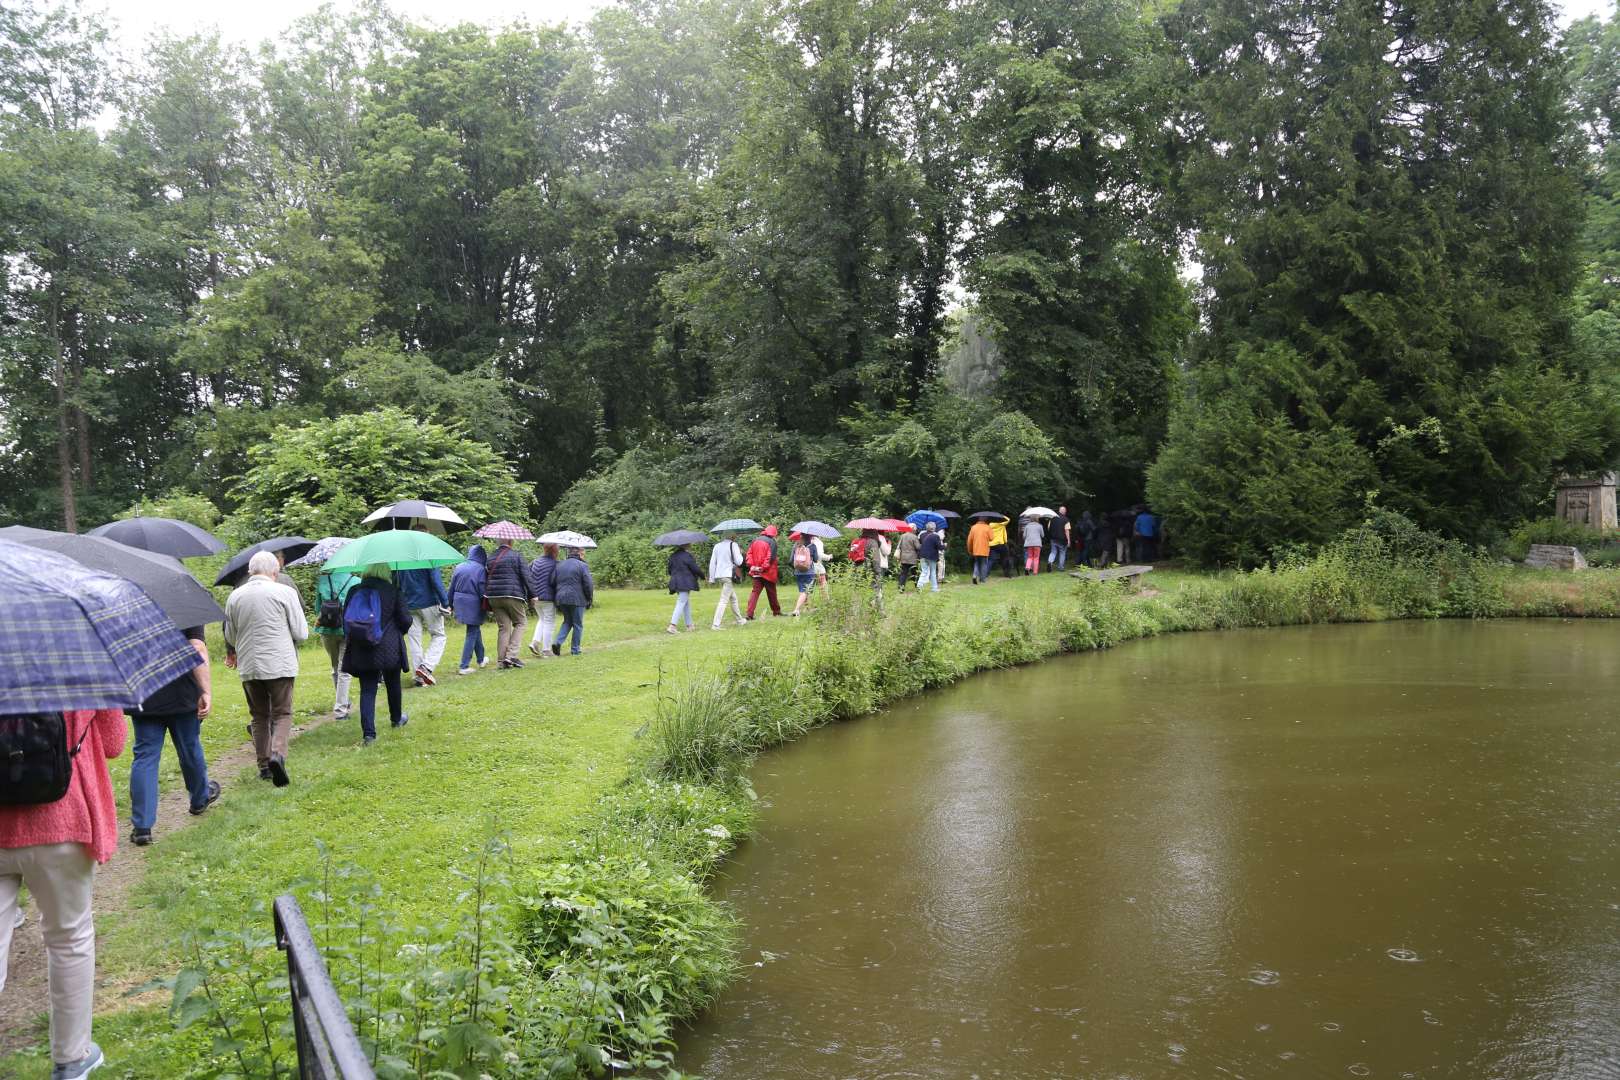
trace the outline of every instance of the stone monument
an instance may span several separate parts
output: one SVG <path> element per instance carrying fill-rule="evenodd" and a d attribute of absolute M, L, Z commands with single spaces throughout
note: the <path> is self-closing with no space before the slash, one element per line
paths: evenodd
<path fill-rule="evenodd" d="M 1556 516 L 1561 520 L 1604 531 L 1613 530 L 1620 526 L 1620 519 L 1617 520 L 1616 473 L 1610 472 L 1588 477 L 1566 477 L 1558 482 L 1556 500 Z"/>

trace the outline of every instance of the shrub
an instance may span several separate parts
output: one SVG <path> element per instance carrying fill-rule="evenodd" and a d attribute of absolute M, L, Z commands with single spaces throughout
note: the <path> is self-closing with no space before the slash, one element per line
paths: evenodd
<path fill-rule="evenodd" d="M 655 589 L 666 588 L 668 583 L 667 563 L 669 549 L 654 547 L 651 542 L 655 535 L 636 532 L 615 534 L 598 540 L 599 547 L 590 555 L 592 575 L 598 586 Z M 693 551 L 700 563 L 706 567 L 707 551 L 699 547 Z"/>
<path fill-rule="evenodd" d="M 1511 532 L 1507 544 L 1507 554 L 1517 562 L 1526 558 L 1532 545 L 1540 544 L 1577 547 L 1583 549 L 1600 546 L 1605 536 L 1602 531 L 1587 525 L 1570 522 L 1554 517 L 1547 517 L 1524 522 Z"/>

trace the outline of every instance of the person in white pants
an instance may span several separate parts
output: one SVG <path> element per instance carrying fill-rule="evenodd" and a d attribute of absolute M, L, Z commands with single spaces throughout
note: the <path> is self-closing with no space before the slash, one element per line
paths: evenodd
<path fill-rule="evenodd" d="M 734 539 L 726 538 L 713 545 L 708 571 L 708 580 L 713 584 L 720 584 L 721 591 L 712 624 L 712 630 L 720 630 L 726 607 L 729 601 L 737 625 L 746 625 L 736 591 L 733 575 L 735 569 L 743 564 L 743 554 Z"/>
<path fill-rule="evenodd" d="M 126 742 L 127 727 L 120 709 L 65 712 L 68 743 L 80 745 L 67 794 L 51 803 L 0 806 L 0 991 L 4 987 L 21 886 L 26 884 L 39 912 L 46 950 L 50 1006 L 50 1040 L 53 1080 L 77 1080 L 104 1064 L 104 1054 L 91 1038 L 95 982 L 95 937 L 92 909 L 95 868 L 116 850 L 117 817 L 107 760 L 119 756 Z"/>
<path fill-rule="evenodd" d="M 556 544 L 546 544 L 542 554 L 530 563 L 526 571 L 531 591 L 537 604 L 537 625 L 529 646 L 530 653 L 543 659 L 549 659 L 552 655 L 550 648 L 555 629 L 556 610 L 554 577 L 558 561 L 559 550 Z"/>

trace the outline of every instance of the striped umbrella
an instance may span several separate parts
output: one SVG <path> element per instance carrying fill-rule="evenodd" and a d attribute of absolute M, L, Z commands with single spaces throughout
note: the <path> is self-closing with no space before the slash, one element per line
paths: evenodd
<path fill-rule="evenodd" d="M 473 534 L 477 537 L 491 539 L 520 540 L 533 540 L 533 534 L 525 528 L 509 521 L 503 520 L 482 527 Z"/>
<path fill-rule="evenodd" d="M 363 519 L 363 523 L 383 527 L 380 523 L 393 518 L 388 527 L 395 528 L 421 528 L 440 535 L 446 532 L 446 525 L 462 526 L 466 524 L 465 520 L 444 504 L 426 500 L 400 500 L 377 509 Z"/>

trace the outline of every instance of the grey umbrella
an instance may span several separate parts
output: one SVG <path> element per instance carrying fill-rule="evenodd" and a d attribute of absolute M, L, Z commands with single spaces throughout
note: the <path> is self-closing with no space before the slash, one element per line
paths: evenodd
<path fill-rule="evenodd" d="M 206 531 L 187 522 L 157 517 L 137 517 L 108 523 L 90 531 L 88 535 L 106 538 L 125 545 L 182 559 L 219 553 L 225 550 L 226 545 Z"/>
<path fill-rule="evenodd" d="M 0 528 L 0 539 L 6 540 L 18 543 L 25 543 L 32 539 L 57 535 L 69 535 L 49 530 L 17 525 Z"/>
<path fill-rule="evenodd" d="M 225 614 L 211 594 L 175 558 L 132 547 L 101 537 L 47 532 L 42 536 L 21 541 L 28 546 L 54 552 L 67 557 L 87 568 L 111 574 L 136 583 L 179 628 L 188 628 L 222 620 Z"/>
<path fill-rule="evenodd" d="M 300 536 L 283 536 L 260 542 L 243 549 L 231 558 L 217 576 L 214 585 L 235 587 L 245 581 L 248 575 L 247 566 L 253 555 L 261 551 L 281 554 L 288 565 L 315 547 L 316 542 Z"/>
<path fill-rule="evenodd" d="M 656 546 L 678 546 L 706 542 L 710 539 L 706 533 L 690 530 L 674 530 L 665 533 L 656 538 L 652 543 Z"/>

